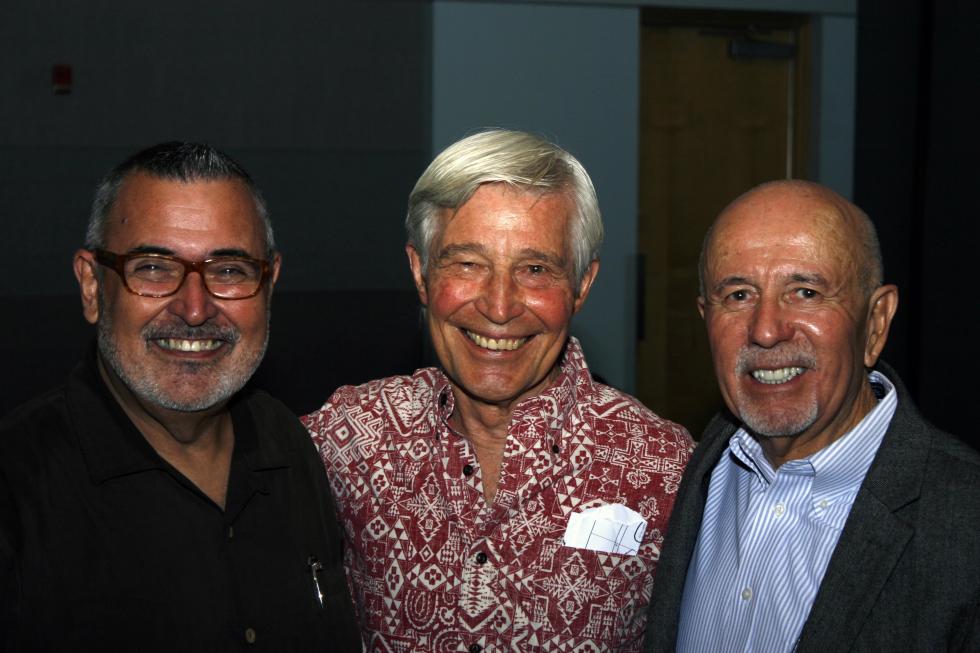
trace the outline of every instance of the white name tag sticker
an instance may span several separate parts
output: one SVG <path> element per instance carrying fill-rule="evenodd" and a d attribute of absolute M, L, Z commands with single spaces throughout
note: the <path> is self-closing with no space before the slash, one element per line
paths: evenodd
<path fill-rule="evenodd" d="M 609 504 L 570 514 L 563 540 L 565 546 L 590 550 L 636 556 L 648 523 L 640 514 L 621 504 Z"/>

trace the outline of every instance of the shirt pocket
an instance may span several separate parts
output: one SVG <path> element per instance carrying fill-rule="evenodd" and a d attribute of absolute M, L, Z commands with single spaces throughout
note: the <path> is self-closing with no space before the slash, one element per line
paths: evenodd
<path fill-rule="evenodd" d="M 638 644 L 643 631 L 656 562 L 644 556 L 619 554 L 569 547 L 557 542 L 542 548 L 534 576 L 535 608 L 538 614 L 543 614 L 551 632 L 573 636 L 577 640 L 590 640 L 604 648 L 618 649 L 631 643 Z"/>

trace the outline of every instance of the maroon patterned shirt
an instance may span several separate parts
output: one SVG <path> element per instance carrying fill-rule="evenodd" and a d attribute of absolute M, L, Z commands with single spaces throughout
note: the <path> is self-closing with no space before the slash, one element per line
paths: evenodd
<path fill-rule="evenodd" d="M 478 463 L 472 445 L 447 424 L 455 403 L 448 379 L 436 368 L 338 389 L 320 410 L 304 418 L 328 471 L 345 525 L 347 543 L 345 565 L 368 651 L 639 651 L 662 537 L 683 469 L 694 446 L 685 428 L 658 417 L 630 396 L 592 380 L 577 340 L 569 339 L 557 382 L 543 393 L 520 402 L 512 416 L 494 503 L 485 501 Z M 563 537 L 570 513 L 610 503 L 621 503 L 644 516 L 648 525 L 636 556 L 565 547 Z"/>

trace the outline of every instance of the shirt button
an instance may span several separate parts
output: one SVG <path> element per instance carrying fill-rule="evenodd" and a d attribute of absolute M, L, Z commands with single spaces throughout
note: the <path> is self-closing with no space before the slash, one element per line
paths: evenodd
<path fill-rule="evenodd" d="M 741 594 L 741 598 L 746 601 L 751 600 L 753 594 L 751 587 L 747 587 L 742 590 Z"/>
<path fill-rule="evenodd" d="M 551 448 L 552 454 L 556 454 L 560 453 L 560 449 L 558 445 L 557 444 L 553 444 Z"/>
<path fill-rule="evenodd" d="M 785 510 L 785 506 L 783 502 L 779 502 L 774 505 L 773 509 L 773 513 L 774 513 L 776 517 L 780 517 L 784 514 Z"/>
<path fill-rule="evenodd" d="M 464 466 L 462 470 L 464 475 L 466 476 L 470 476 L 473 474 L 474 470 L 473 466 L 469 464 L 464 465 Z"/>
<path fill-rule="evenodd" d="M 469 649 L 469 653 L 480 653 L 482 650 L 482 646 L 478 644 L 475 643 L 470 645 Z"/>
<path fill-rule="evenodd" d="M 481 551 L 476 554 L 475 559 L 477 563 L 481 565 L 486 563 L 488 559 L 487 554 Z"/>
<path fill-rule="evenodd" d="M 826 499 L 822 499 L 818 504 L 821 509 L 826 509 L 828 506 L 828 502 Z"/>
<path fill-rule="evenodd" d="M 245 630 L 245 639 L 248 644 L 254 644 L 256 640 L 256 631 L 250 627 Z"/>

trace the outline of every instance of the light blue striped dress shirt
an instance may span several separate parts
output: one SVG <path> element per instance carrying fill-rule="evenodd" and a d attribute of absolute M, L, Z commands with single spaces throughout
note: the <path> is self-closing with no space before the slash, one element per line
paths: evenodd
<path fill-rule="evenodd" d="M 894 386 L 877 371 L 868 376 L 881 400 L 852 431 L 808 458 L 790 461 L 773 470 L 757 441 L 741 428 L 730 438 L 728 456 L 724 454 L 712 472 L 701 528 L 686 581 L 681 608 L 677 651 L 688 653 L 758 652 L 773 653 L 793 651 L 850 509 L 898 404 Z"/>

